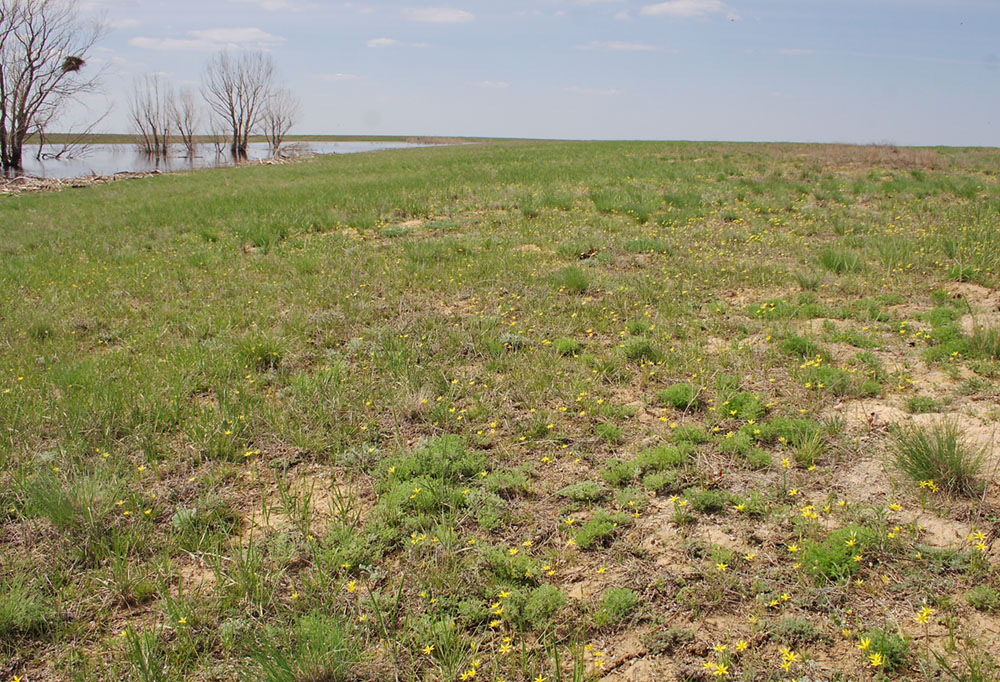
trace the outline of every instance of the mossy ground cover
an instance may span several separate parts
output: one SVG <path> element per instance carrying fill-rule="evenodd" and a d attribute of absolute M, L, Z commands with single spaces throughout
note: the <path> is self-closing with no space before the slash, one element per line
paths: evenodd
<path fill-rule="evenodd" d="M 992 150 L 934 150 L 738 144 L 490 142 L 166 176 L 0 199 L 0 678 L 25 680 L 373 680 L 950 679 L 997 679 L 1000 511 L 994 447 L 1000 363 L 993 340 L 1000 331 L 1000 158 Z M 927 460 L 962 468 L 963 486 L 908 476 L 897 451 L 901 442 L 950 428 L 947 457 L 928 451 Z"/>

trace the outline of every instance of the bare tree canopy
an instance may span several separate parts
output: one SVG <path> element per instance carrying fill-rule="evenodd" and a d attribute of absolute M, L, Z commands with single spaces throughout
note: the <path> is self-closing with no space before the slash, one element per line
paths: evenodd
<path fill-rule="evenodd" d="M 137 138 L 137 143 L 141 151 L 152 156 L 167 156 L 168 150 L 170 130 L 174 112 L 173 91 L 169 84 L 157 74 L 135 79 L 129 106 L 130 123 Z"/>
<path fill-rule="evenodd" d="M 283 87 L 276 90 L 268 99 L 265 105 L 261 126 L 268 143 L 271 155 L 276 155 L 286 135 L 295 123 L 300 111 L 300 103 L 298 99 L 289 89 Z"/>
<path fill-rule="evenodd" d="M 193 157 L 195 152 L 195 136 L 201 123 L 201 115 L 194 91 L 189 88 L 182 88 L 173 103 L 171 114 L 173 125 L 184 146 L 189 157 Z"/>
<path fill-rule="evenodd" d="M 65 103 L 74 97 L 95 88 L 97 77 L 85 78 L 81 74 L 91 49 L 104 32 L 102 23 L 84 21 L 78 13 L 75 0 L 0 0 L 0 163 L 4 170 L 20 170 L 22 166 L 22 151 L 25 140 L 52 120 Z"/>
<path fill-rule="evenodd" d="M 225 124 L 225 128 L 231 132 L 231 151 L 235 158 L 245 158 L 250 135 L 259 125 L 264 114 L 266 104 L 274 89 L 275 68 L 272 56 L 260 51 L 248 51 L 235 54 L 228 51 L 218 53 L 210 59 L 205 69 L 203 81 L 203 94 L 211 110 L 213 117 Z"/>

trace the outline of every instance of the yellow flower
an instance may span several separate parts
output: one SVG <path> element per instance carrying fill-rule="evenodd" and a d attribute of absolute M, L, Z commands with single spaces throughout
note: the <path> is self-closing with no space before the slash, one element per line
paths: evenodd
<path fill-rule="evenodd" d="M 875 652 L 869 656 L 870 663 L 871 667 L 879 667 L 883 665 L 884 659 L 881 653 Z"/>
<path fill-rule="evenodd" d="M 719 572 L 724 572 L 728 569 L 728 564 L 720 562 L 716 564 L 716 567 Z"/>
<path fill-rule="evenodd" d="M 428 645 L 423 648 L 423 653 L 426 655 L 430 655 L 434 650 L 434 646 L 432 645 Z"/>
<path fill-rule="evenodd" d="M 351 580 L 346 586 L 346 590 L 351 593 L 355 592 L 356 588 L 356 580 Z"/>
<path fill-rule="evenodd" d="M 864 637 L 860 641 L 856 646 L 861 650 L 865 650 L 869 649 L 871 641 L 870 638 Z"/>
<path fill-rule="evenodd" d="M 737 642 L 736 649 L 739 653 L 745 651 L 748 647 L 748 643 L 742 639 Z"/>
<path fill-rule="evenodd" d="M 929 619 L 932 614 L 934 610 L 925 605 L 921 609 L 916 616 L 916 620 L 920 623 L 928 623 Z"/>

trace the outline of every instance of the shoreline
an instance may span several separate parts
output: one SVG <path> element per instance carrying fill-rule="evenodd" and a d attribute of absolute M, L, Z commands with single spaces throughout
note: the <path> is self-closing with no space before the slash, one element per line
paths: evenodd
<path fill-rule="evenodd" d="M 12 196 L 34 192 L 57 191 L 68 188 L 80 188 L 133 179 L 162 175 L 220 169 L 267 165 L 285 165 L 325 156 L 338 156 L 336 152 L 326 154 L 310 151 L 292 153 L 287 156 L 248 160 L 237 163 L 201 168 L 185 168 L 173 170 L 124 171 L 108 174 L 83 175 L 63 178 L 34 176 L 26 174 L 13 177 L 0 176 L 0 196 Z M 409 142 L 416 148 L 471 143 L 455 138 L 455 142 L 445 142 L 443 137 L 440 142 Z M 288 146 L 292 149 L 306 140 L 290 140 Z M 374 149 L 369 151 L 349 152 L 350 154 L 386 151 L 381 149 Z"/>
<path fill-rule="evenodd" d="M 34 192 L 57 191 L 69 188 L 82 188 L 122 181 L 162 175 L 213 170 L 213 168 L 137 171 L 125 171 L 101 175 L 97 174 L 63 178 L 50 178 L 28 175 L 17 176 L 12 178 L 0 177 L 0 196 L 12 196 Z M 252 160 L 228 166 L 220 166 L 217 168 L 236 168 L 263 165 L 282 165 L 322 156 L 318 154 L 304 154 L 299 156 L 275 159 Z"/>

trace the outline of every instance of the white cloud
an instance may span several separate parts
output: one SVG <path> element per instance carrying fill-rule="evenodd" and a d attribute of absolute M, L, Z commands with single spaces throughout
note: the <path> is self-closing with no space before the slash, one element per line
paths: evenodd
<path fill-rule="evenodd" d="M 597 96 L 611 96 L 621 94 L 621 91 L 614 89 L 597 89 L 585 88 L 577 86 L 573 86 L 564 89 L 565 92 L 577 94 Z"/>
<path fill-rule="evenodd" d="M 139 20 L 135 19 L 120 19 L 116 20 L 110 21 L 108 25 L 112 30 L 123 30 L 138 27 L 143 23 Z"/>
<path fill-rule="evenodd" d="M 476 84 L 477 88 L 478 87 L 489 89 L 504 89 L 509 87 L 509 83 L 505 82 L 497 81 L 482 81 Z"/>
<path fill-rule="evenodd" d="M 195 30 L 187 32 L 191 38 L 168 38 L 134 37 L 127 42 L 134 47 L 156 50 L 203 51 L 214 51 L 229 48 L 257 48 L 272 47 L 285 42 L 283 37 L 273 35 L 254 27 L 245 28 L 226 28 Z"/>
<path fill-rule="evenodd" d="M 365 41 L 366 46 L 370 48 L 384 48 L 401 47 L 424 48 L 430 47 L 429 43 L 408 43 L 389 38 L 376 38 Z"/>
<path fill-rule="evenodd" d="M 474 15 L 467 11 L 455 8 L 441 7 L 431 7 L 427 8 L 412 8 L 404 10 L 404 15 L 410 20 L 428 23 L 469 23 L 474 21 Z"/>
<path fill-rule="evenodd" d="M 104 10 L 113 8 L 128 7 L 134 7 L 140 4 L 138 0 L 83 0 L 80 4 L 80 8 L 86 10 Z"/>
<path fill-rule="evenodd" d="M 784 48 L 776 50 L 779 55 L 794 56 L 799 56 L 810 55 L 815 54 L 815 50 L 811 49 L 801 49 Z"/>
<path fill-rule="evenodd" d="M 639 13 L 644 16 L 665 16 L 685 18 L 704 16 L 725 11 L 727 6 L 721 0 L 669 0 L 661 3 L 643 6 Z"/>
<path fill-rule="evenodd" d="M 584 50 L 616 51 L 637 52 L 644 52 L 661 51 L 663 48 L 659 46 L 649 44 L 618 41 L 593 41 L 587 44 L 577 46 L 577 49 Z"/>
<path fill-rule="evenodd" d="M 627 10 L 622 10 L 617 13 L 614 16 L 615 19 L 621 21 L 628 21 L 632 19 L 631 13 Z"/>
<path fill-rule="evenodd" d="M 356 81 L 362 80 L 360 76 L 354 74 L 338 73 L 334 73 L 330 74 L 319 74 L 317 77 L 322 80 L 333 82 Z"/>
<path fill-rule="evenodd" d="M 185 51 L 213 51 L 221 48 L 220 47 L 207 41 L 201 40 L 162 38 L 140 37 L 129 38 L 128 44 L 134 47 L 144 49 L 174 51 L 172 50 Z"/>
<path fill-rule="evenodd" d="M 366 46 L 370 48 L 381 48 L 392 47 L 402 45 L 402 42 L 389 38 L 377 38 L 366 41 Z"/>
<path fill-rule="evenodd" d="M 269 11 L 276 11 L 297 12 L 314 7 L 315 5 L 304 3 L 297 0 L 230 0 L 234 2 L 241 4 L 255 5 L 260 8 Z"/>
<path fill-rule="evenodd" d="M 285 42 L 284 38 L 270 34 L 256 27 L 247 27 L 245 28 L 225 28 L 198 30 L 192 30 L 188 33 L 196 38 L 219 43 L 270 45 L 279 44 Z"/>

